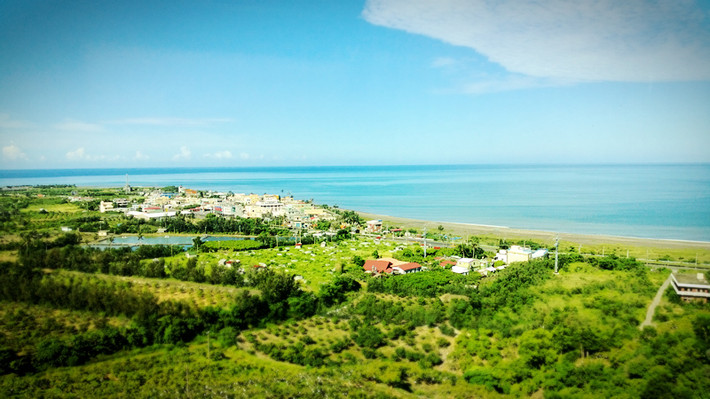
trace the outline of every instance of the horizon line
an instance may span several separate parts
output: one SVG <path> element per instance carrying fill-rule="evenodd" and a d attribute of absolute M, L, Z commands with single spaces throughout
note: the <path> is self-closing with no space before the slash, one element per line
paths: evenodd
<path fill-rule="evenodd" d="M 202 165 L 198 166 L 150 166 L 119 168 L 115 167 L 68 167 L 46 168 L 18 168 L 0 169 L 0 173 L 5 172 L 50 171 L 68 171 L 89 170 L 98 171 L 163 170 L 172 170 L 189 169 L 194 170 L 205 169 L 267 169 L 290 168 L 374 168 L 397 167 L 441 167 L 464 166 L 515 166 L 519 167 L 524 166 L 534 167 L 545 166 L 673 166 L 710 165 L 710 161 L 698 162 L 700 161 L 684 162 L 677 161 L 673 162 L 560 162 L 538 163 L 533 162 L 483 163 L 423 163 L 419 164 L 413 163 L 391 164 L 344 164 L 322 165 L 249 165 L 215 166 Z"/>

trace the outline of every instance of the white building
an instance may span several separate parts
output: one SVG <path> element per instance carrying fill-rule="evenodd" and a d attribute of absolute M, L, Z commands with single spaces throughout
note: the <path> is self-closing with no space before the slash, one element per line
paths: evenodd
<path fill-rule="evenodd" d="M 371 220 L 366 222 L 366 226 L 365 231 L 371 233 L 377 233 L 381 231 L 382 229 L 382 220 Z"/>
<path fill-rule="evenodd" d="M 507 251 L 507 259 L 506 264 L 510 264 L 516 262 L 526 262 L 530 260 L 534 251 L 530 249 L 515 245 L 512 245 Z"/>
<path fill-rule="evenodd" d="M 549 251 L 546 249 L 539 249 L 532 253 L 531 258 L 532 259 L 544 258 L 544 257 L 548 255 Z"/>
<path fill-rule="evenodd" d="M 114 205 L 113 202 L 109 201 L 101 201 L 99 205 L 99 210 L 101 213 L 105 213 L 106 212 L 111 211 L 114 209 Z"/>

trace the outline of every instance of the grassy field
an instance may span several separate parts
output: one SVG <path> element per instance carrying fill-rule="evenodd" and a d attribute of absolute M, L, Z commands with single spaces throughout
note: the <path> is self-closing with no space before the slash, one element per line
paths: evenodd
<path fill-rule="evenodd" d="M 318 291 L 320 286 L 330 281 L 344 270 L 362 270 L 352 263 L 353 256 L 358 256 L 364 259 L 373 259 L 373 252 L 377 251 L 380 257 L 398 257 L 396 249 L 402 246 L 399 244 L 385 241 L 377 242 L 371 239 L 364 240 L 347 240 L 337 243 L 329 243 L 324 248 L 317 244 L 313 245 L 308 245 L 298 248 L 292 245 L 254 251 L 237 251 L 221 250 L 217 252 L 199 254 L 199 264 L 208 269 L 222 259 L 239 261 L 239 267 L 247 269 L 261 264 L 286 272 L 301 276 L 304 286 L 313 291 Z M 185 255 L 172 258 L 172 262 L 182 262 Z"/>
<path fill-rule="evenodd" d="M 50 337 L 64 337 L 69 338 L 78 333 L 97 329 L 105 326 L 122 327 L 127 327 L 130 321 L 122 317 L 109 317 L 90 312 L 63 309 L 59 309 L 43 305 L 35 305 L 5 301 L 0 301 L 0 346 L 12 348 L 20 352 L 24 352 L 36 346 L 38 342 Z"/>

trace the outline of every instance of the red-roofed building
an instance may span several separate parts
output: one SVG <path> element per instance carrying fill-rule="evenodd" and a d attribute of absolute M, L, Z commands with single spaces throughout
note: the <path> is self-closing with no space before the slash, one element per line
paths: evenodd
<path fill-rule="evenodd" d="M 393 270 L 398 271 L 400 271 L 401 274 L 405 274 L 417 272 L 421 271 L 422 266 L 417 263 L 412 262 L 408 263 L 405 263 L 394 267 Z"/>
<path fill-rule="evenodd" d="M 366 272 L 377 273 L 392 273 L 392 262 L 385 260 L 366 260 L 363 267 Z"/>

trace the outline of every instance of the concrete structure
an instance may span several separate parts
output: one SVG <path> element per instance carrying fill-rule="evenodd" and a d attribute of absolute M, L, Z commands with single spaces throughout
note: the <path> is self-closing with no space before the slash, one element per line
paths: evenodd
<path fill-rule="evenodd" d="M 470 258 L 462 258 L 458 259 L 455 266 L 462 269 L 471 270 L 473 267 L 474 259 Z"/>
<path fill-rule="evenodd" d="M 710 296 L 710 284 L 703 273 L 689 274 L 671 273 L 671 283 L 675 292 L 686 302 L 697 301 L 707 303 Z"/>
<path fill-rule="evenodd" d="M 549 252 L 547 249 L 539 249 L 535 251 L 534 251 L 531 256 L 531 259 L 534 259 L 543 258 L 547 256 Z"/>
<path fill-rule="evenodd" d="M 283 204 L 273 198 L 269 198 L 262 201 L 257 201 L 254 203 L 245 206 L 245 212 L 248 217 L 254 217 L 259 218 L 263 217 L 268 214 L 270 214 L 273 216 L 281 216 L 285 214 L 285 209 Z"/>
<path fill-rule="evenodd" d="M 169 217 L 174 217 L 177 213 L 173 211 L 169 212 L 149 212 L 129 211 L 126 216 L 131 216 L 138 219 L 149 220 L 156 220 Z"/>
<path fill-rule="evenodd" d="M 467 275 L 470 273 L 470 269 L 465 267 L 457 266 L 452 266 L 451 271 L 454 273 L 465 275 Z"/>
<path fill-rule="evenodd" d="M 101 213 L 105 213 L 106 212 L 111 211 L 114 209 L 114 205 L 113 202 L 109 201 L 101 201 L 99 205 L 99 210 Z"/>
<path fill-rule="evenodd" d="M 371 233 L 376 233 L 381 232 L 382 228 L 382 220 L 371 220 L 366 222 L 366 226 L 365 231 Z"/>
<path fill-rule="evenodd" d="M 525 248 L 516 245 L 512 245 L 507 252 L 507 264 L 518 262 L 525 262 L 529 261 L 532 257 L 533 252 L 531 249 Z"/>

